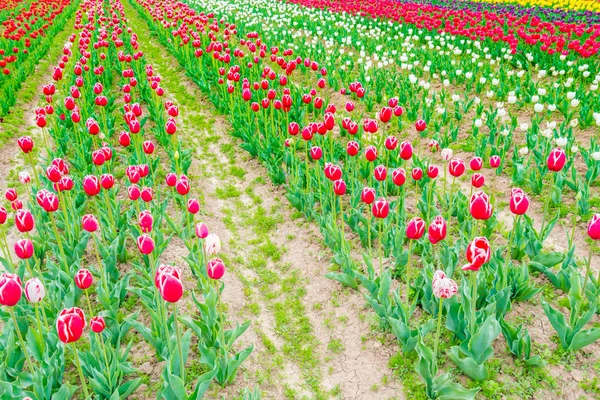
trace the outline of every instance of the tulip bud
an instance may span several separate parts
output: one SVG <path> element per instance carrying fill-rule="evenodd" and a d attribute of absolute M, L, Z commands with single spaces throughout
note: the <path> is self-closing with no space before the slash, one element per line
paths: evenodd
<path fill-rule="evenodd" d="M 33 140 L 29 137 L 27 136 L 23 136 L 19 138 L 17 142 L 22 151 L 26 154 L 32 151 L 32 150 L 34 146 Z"/>
<path fill-rule="evenodd" d="M 512 190 L 510 202 L 510 209 L 513 214 L 518 215 L 522 215 L 526 213 L 528 209 L 530 203 L 528 198 L 526 194 L 520 189 L 517 188 Z"/>
<path fill-rule="evenodd" d="M 417 167 L 412 169 L 411 175 L 413 179 L 413 180 L 418 181 L 423 178 L 423 171 L 421 170 L 422 169 Z"/>
<path fill-rule="evenodd" d="M 223 261 L 219 258 L 212 258 L 207 264 L 207 273 L 210 279 L 217 280 L 221 279 L 224 274 L 225 270 L 225 267 Z"/>
<path fill-rule="evenodd" d="M 439 172 L 439 168 L 437 166 L 433 165 L 429 165 L 428 167 L 427 174 L 430 179 L 434 179 L 438 176 Z"/>
<path fill-rule="evenodd" d="M 86 324 L 84 313 L 80 308 L 76 307 L 62 310 L 58 317 L 56 326 L 59 339 L 65 344 L 75 342 L 82 336 L 83 330 Z"/>
<path fill-rule="evenodd" d="M 425 223 L 422 219 L 418 217 L 414 217 L 408 222 L 406 230 L 406 234 L 407 238 L 412 240 L 416 240 L 420 239 L 423 235 L 425 230 Z"/>
<path fill-rule="evenodd" d="M 21 298 L 22 294 L 22 286 L 21 281 L 18 275 L 9 273 L 5 273 L 0 276 L 0 305 L 11 307 L 17 304 Z"/>
<path fill-rule="evenodd" d="M 470 200 L 470 212 L 473 218 L 480 220 L 486 220 L 490 218 L 492 214 L 492 206 L 487 195 L 482 191 L 476 191 L 472 196 Z"/>
<path fill-rule="evenodd" d="M 153 239 L 147 234 L 143 234 L 137 238 L 137 245 L 140 252 L 147 255 L 153 252 L 155 245 Z"/>
<path fill-rule="evenodd" d="M 201 223 L 196 224 L 195 231 L 197 237 L 201 239 L 205 239 L 208 236 L 209 232 L 207 225 L 203 222 L 199 222 Z"/>
<path fill-rule="evenodd" d="M 79 289 L 84 290 L 88 289 L 92 285 L 93 281 L 93 279 L 92 275 L 89 270 L 85 269 L 81 269 L 74 275 L 74 280 L 76 284 Z"/>
<path fill-rule="evenodd" d="M 221 249 L 221 243 L 220 239 L 217 234 L 211 233 L 205 237 L 204 242 L 204 249 L 206 254 L 210 256 L 215 255 L 219 253 Z"/>
<path fill-rule="evenodd" d="M 19 180 L 22 184 L 26 184 L 30 183 L 31 179 L 31 178 L 28 172 L 24 171 L 23 171 L 19 173 Z"/>
<path fill-rule="evenodd" d="M 383 165 L 378 165 L 374 170 L 374 176 L 377 181 L 385 181 L 387 177 L 387 170 L 385 166 Z"/>
<path fill-rule="evenodd" d="M 557 148 L 553 150 L 549 154 L 547 161 L 547 166 L 550 171 L 557 172 L 561 171 L 564 166 L 566 162 L 566 155 L 563 149 Z"/>
<path fill-rule="evenodd" d="M 98 334 L 103 332 L 103 331 L 106 327 L 105 319 L 101 316 L 94 316 L 90 321 L 90 328 L 93 332 Z"/>
<path fill-rule="evenodd" d="M 10 188 L 6 190 L 5 194 L 5 198 L 9 201 L 11 202 L 17 200 L 18 195 L 17 194 L 16 190 L 12 188 Z"/>
<path fill-rule="evenodd" d="M 2 225 L 6 223 L 7 218 L 8 214 L 6 209 L 4 207 L 0 206 L 0 225 Z"/>
<path fill-rule="evenodd" d="M 372 210 L 373 216 L 376 218 L 383 219 L 387 217 L 389 213 L 389 203 L 383 198 L 379 198 L 373 203 Z"/>
<path fill-rule="evenodd" d="M 26 282 L 24 293 L 27 299 L 30 303 L 37 303 L 43 300 L 46 294 L 45 289 L 41 281 L 37 278 L 33 278 Z"/>
<path fill-rule="evenodd" d="M 589 237 L 593 240 L 600 240 L 600 214 L 595 214 L 589 222 L 587 226 L 587 232 Z"/>
<path fill-rule="evenodd" d="M 24 209 L 20 209 L 16 211 L 15 220 L 15 225 L 20 233 L 30 232 L 34 227 L 34 220 L 33 216 L 30 211 Z"/>
<path fill-rule="evenodd" d="M 440 241 L 445 239 L 447 232 L 447 227 L 446 222 L 442 216 L 439 215 L 434 218 L 434 221 L 430 225 L 428 229 L 428 238 L 431 243 L 435 245 Z"/>
<path fill-rule="evenodd" d="M 485 181 L 485 177 L 483 174 L 479 173 L 474 173 L 472 176 L 471 183 L 473 187 L 478 188 L 482 187 L 484 185 Z"/>
<path fill-rule="evenodd" d="M 32 241 L 28 239 L 22 239 L 17 241 L 14 245 L 14 250 L 17 256 L 21 259 L 28 259 L 32 257 L 34 252 L 34 249 Z"/>

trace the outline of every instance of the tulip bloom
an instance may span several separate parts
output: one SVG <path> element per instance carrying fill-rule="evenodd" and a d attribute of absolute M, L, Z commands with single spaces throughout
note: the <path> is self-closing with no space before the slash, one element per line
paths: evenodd
<path fill-rule="evenodd" d="M 372 204 L 375 200 L 375 189 L 368 187 L 364 187 L 361 192 L 361 200 L 366 204 Z"/>
<path fill-rule="evenodd" d="M 145 210 L 141 211 L 138 217 L 138 223 L 140 227 L 142 232 L 147 233 L 152 231 L 153 223 L 153 217 L 150 211 L 148 210 Z"/>
<path fill-rule="evenodd" d="M 482 168 L 483 164 L 483 161 L 481 157 L 476 157 L 478 156 L 471 158 L 469 165 L 472 171 L 478 171 Z"/>
<path fill-rule="evenodd" d="M 93 277 L 89 270 L 85 269 L 81 269 L 75 274 L 74 279 L 76 284 L 79 289 L 84 290 L 88 289 L 92 285 L 93 281 Z"/>
<path fill-rule="evenodd" d="M 9 273 L 5 273 L 0 276 L 0 305 L 11 307 L 18 303 L 22 296 L 22 286 L 21 281 L 18 275 Z"/>
<path fill-rule="evenodd" d="M 209 233 L 204 240 L 204 249 L 206 254 L 210 256 L 218 254 L 221 250 L 221 242 L 219 236 L 213 233 Z"/>
<path fill-rule="evenodd" d="M 482 191 L 478 191 L 471 196 L 469 210 L 473 218 L 480 220 L 486 220 L 490 218 L 493 212 L 491 203 L 487 195 Z"/>
<path fill-rule="evenodd" d="M 587 233 L 589 237 L 593 240 L 600 240 L 600 214 L 595 214 L 588 223 L 587 228 Z"/>
<path fill-rule="evenodd" d="M 137 238 L 137 245 L 140 252 L 147 255 L 152 253 L 154 249 L 155 245 L 153 240 L 150 236 L 146 234 L 143 234 Z"/>
<path fill-rule="evenodd" d="M 39 302 L 43 300 L 46 294 L 45 289 L 41 281 L 37 278 L 33 278 L 26 282 L 24 291 L 26 297 L 29 302 L 34 304 Z"/>
<path fill-rule="evenodd" d="M 549 155 L 547 161 L 547 166 L 550 171 L 557 172 L 561 171 L 564 166 L 566 162 L 566 155 L 563 149 L 557 148 L 552 150 Z"/>
<path fill-rule="evenodd" d="M 209 277 L 210 278 L 214 280 L 219 280 L 223 276 L 225 271 L 225 267 L 223 261 L 219 258 L 212 258 L 207 264 L 207 273 Z"/>
<path fill-rule="evenodd" d="M 372 213 L 374 217 L 379 219 L 383 219 L 387 217 L 389 213 L 389 203 L 383 198 L 378 198 L 373 204 L 372 209 Z"/>
<path fill-rule="evenodd" d="M 471 182 L 472 186 L 476 188 L 479 188 L 483 186 L 485 182 L 485 177 L 483 174 L 479 173 L 475 173 L 472 175 Z"/>
<path fill-rule="evenodd" d="M 31 240 L 27 239 L 23 239 L 18 241 L 14 244 L 14 249 L 17 256 L 21 259 L 28 259 L 32 257 L 34 252 L 33 244 Z"/>
<path fill-rule="evenodd" d="M 30 232 L 34 227 L 34 220 L 33 216 L 30 211 L 24 209 L 20 209 L 16 211 L 15 220 L 15 225 L 20 233 Z"/>
<path fill-rule="evenodd" d="M 413 147 L 411 143 L 407 141 L 403 141 L 400 145 L 400 150 L 399 150 L 401 158 L 406 161 L 411 159 L 413 154 Z"/>
<path fill-rule="evenodd" d="M 418 217 L 414 217 L 408 222 L 406 230 L 406 234 L 407 238 L 412 240 L 416 240 L 420 239 L 423 235 L 425 230 L 425 223 L 422 219 Z"/>
<path fill-rule="evenodd" d="M 98 334 L 104 332 L 102 331 L 106 328 L 106 324 L 104 318 L 101 316 L 96 316 L 90 319 L 90 328 L 93 332 Z"/>
<path fill-rule="evenodd" d="M 183 285 L 180 276 L 181 276 L 180 272 L 176 267 L 168 266 L 164 267 L 162 266 L 157 272 L 155 280 L 159 291 L 164 300 L 170 303 L 175 303 L 179 301 L 183 294 Z"/>
<path fill-rule="evenodd" d="M 447 299 L 453 297 L 458 291 L 458 287 L 455 281 L 447 277 L 445 273 L 441 270 L 437 270 L 434 274 L 432 281 L 432 287 L 434 296 L 440 299 Z"/>
<path fill-rule="evenodd" d="M 205 239 L 208 236 L 209 232 L 207 225 L 203 222 L 201 222 L 196 225 L 195 230 L 196 236 L 201 239 Z"/>
<path fill-rule="evenodd" d="M 404 169 L 400 167 L 401 168 L 396 168 L 392 173 L 392 180 L 395 185 L 400 187 L 401 186 L 405 183 L 406 179 L 406 173 Z"/>
<path fill-rule="evenodd" d="M 443 240 L 444 240 L 447 234 L 447 226 L 446 222 L 442 216 L 439 215 L 434 218 L 434 221 L 429 225 L 428 230 L 428 238 L 430 242 L 434 245 Z"/>
<path fill-rule="evenodd" d="M 465 162 L 462 159 L 458 158 L 454 158 L 449 162 L 448 167 L 448 171 L 452 176 L 456 178 L 462 176 L 462 175 L 466 170 Z"/>
<path fill-rule="evenodd" d="M 517 188 L 512 190 L 510 201 L 510 209 L 513 214 L 518 215 L 522 215 L 526 213 L 528 209 L 530 202 L 526 194 L 521 190 L 521 189 Z"/>
<path fill-rule="evenodd" d="M 68 309 L 63 309 L 59 315 L 56 323 L 56 327 L 59 339 L 65 344 L 78 341 L 82 335 L 86 322 L 84 313 L 80 308 L 75 307 Z"/>
<path fill-rule="evenodd" d="M 476 237 L 468 246 L 466 252 L 466 257 L 469 263 L 462 267 L 463 270 L 478 271 L 483 265 L 489 261 L 491 257 L 491 253 L 489 241 L 484 237 Z"/>

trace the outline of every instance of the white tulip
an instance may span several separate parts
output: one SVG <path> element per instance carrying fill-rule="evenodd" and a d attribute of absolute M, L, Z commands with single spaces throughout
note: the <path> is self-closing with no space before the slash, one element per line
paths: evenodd
<path fill-rule="evenodd" d="M 560 137 L 555 140 L 556 145 L 560 147 L 564 147 L 566 146 L 568 141 L 567 138 L 561 137 Z"/>
<path fill-rule="evenodd" d="M 219 253 L 221 249 L 221 243 L 220 239 L 216 234 L 212 233 L 210 233 L 204 240 L 204 248 L 207 255 L 215 255 Z"/>
<path fill-rule="evenodd" d="M 442 160 L 447 161 L 449 161 L 453 156 L 453 150 L 449 148 L 445 148 L 441 150 L 441 156 Z"/>
<path fill-rule="evenodd" d="M 543 111 L 544 107 L 542 104 L 538 103 L 537 102 L 534 106 L 534 111 L 537 113 L 539 113 Z"/>
<path fill-rule="evenodd" d="M 44 299 L 46 293 L 43 285 L 41 281 L 37 278 L 33 278 L 26 282 L 25 289 L 25 294 L 28 301 L 32 303 L 37 303 Z"/>
<path fill-rule="evenodd" d="M 596 161 L 600 161 L 600 151 L 595 152 L 591 153 L 591 157 Z"/>
<path fill-rule="evenodd" d="M 522 147 L 524 148 L 519 149 L 519 155 L 521 156 L 525 156 L 527 155 L 529 151 L 527 147 Z"/>

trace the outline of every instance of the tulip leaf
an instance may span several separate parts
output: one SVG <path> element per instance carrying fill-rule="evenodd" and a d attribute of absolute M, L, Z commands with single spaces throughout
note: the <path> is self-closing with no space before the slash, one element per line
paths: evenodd
<path fill-rule="evenodd" d="M 199 377 L 196 383 L 193 393 L 189 396 L 188 400 L 194 400 L 201 399 L 208 388 L 209 388 L 210 384 L 217 373 L 219 369 L 215 368 L 210 371 L 205 373 Z"/>

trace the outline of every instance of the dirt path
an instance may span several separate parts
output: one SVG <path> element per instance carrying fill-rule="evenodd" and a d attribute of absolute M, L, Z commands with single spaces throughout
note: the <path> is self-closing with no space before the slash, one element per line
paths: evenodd
<path fill-rule="evenodd" d="M 223 256 L 228 266 L 223 297 L 231 323 L 251 321 L 251 327 L 241 339 L 240 347 L 254 343 L 255 350 L 243 365 L 235 384 L 221 392 L 214 387 L 214 395 L 226 394 L 228 398 L 237 395 L 241 388 L 258 386 L 264 398 L 321 398 L 372 399 L 404 398 L 400 383 L 394 380 L 386 363 L 398 348 L 391 336 L 381 334 L 372 326 L 374 319 L 359 293 L 344 289 L 338 284 L 324 277 L 329 267 L 330 252 L 322 245 L 318 229 L 292 210 L 284 196 L 284 190 L 271 184 L 263 167 L 239 148 L 239 142 L 233 140 L 229 132 L 231 128 L 224 118 L 219 116 L 194 83 L 186 77 L 183 70 L 165 58 L 166 50 L 157 44 L 152 49 L 142 44 L 157 42 L 148 35 L 148 28 L 128 3 L 124 3 L 126 13 L 148 59 L 162 77 L 166 91 L 180 107 L 182 119 L 179 131 L 189 147 L 195 147 L 195 155 L 189 176 L 200 185 L 193 188 L 193 194 L 202 200 L 203 218 L 211 230 L 221 237 L 224 247 Z M 176 242 L 165 257 L 178 252 Z"/>

